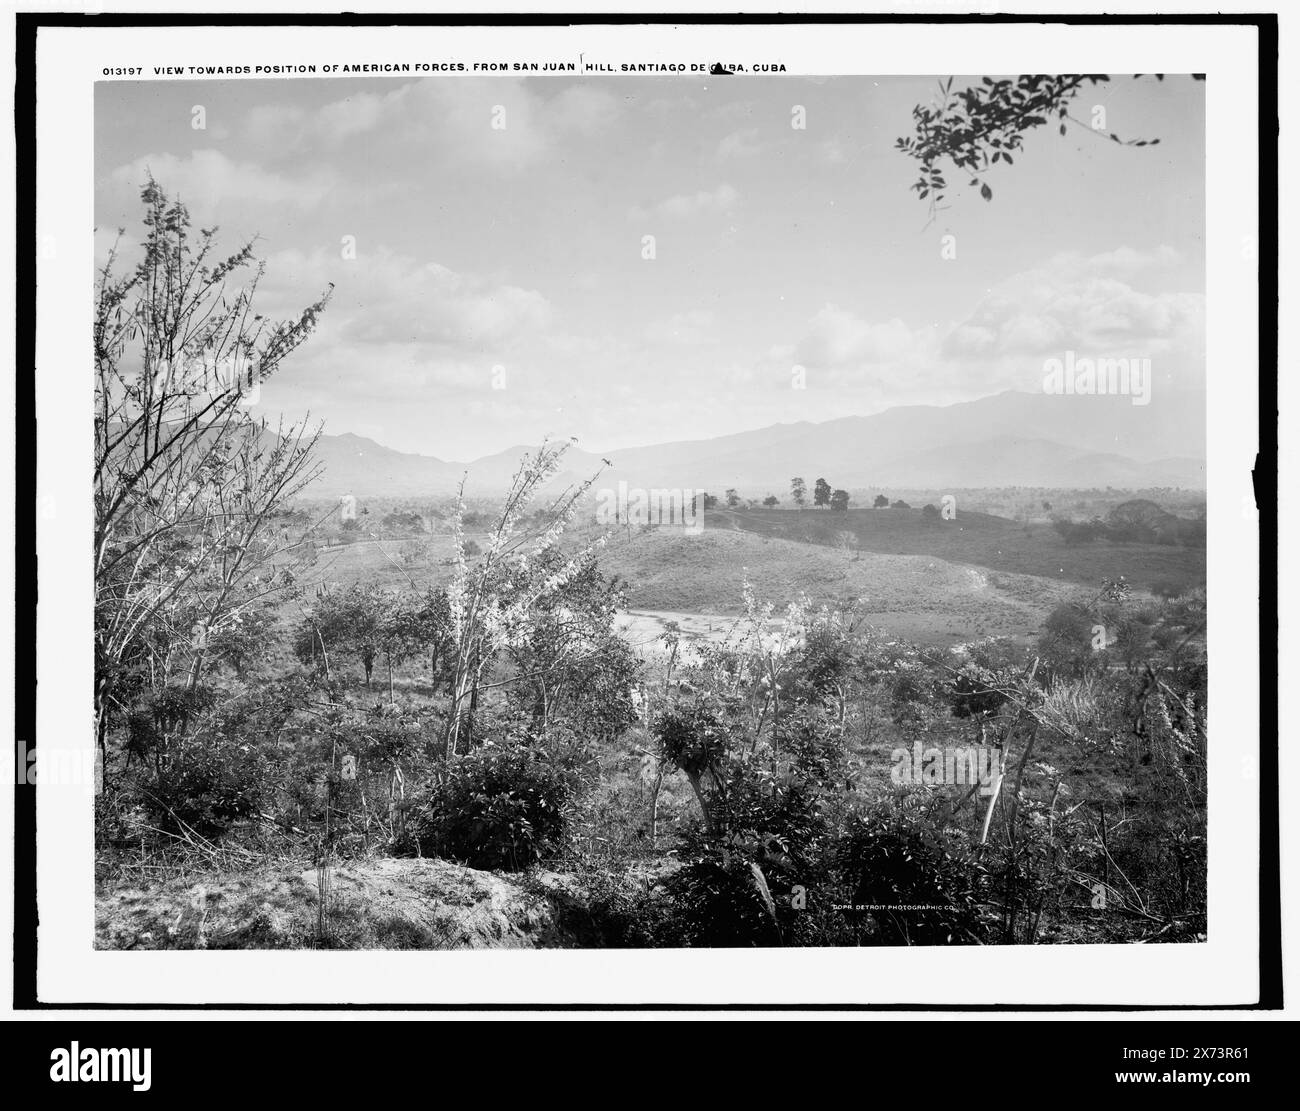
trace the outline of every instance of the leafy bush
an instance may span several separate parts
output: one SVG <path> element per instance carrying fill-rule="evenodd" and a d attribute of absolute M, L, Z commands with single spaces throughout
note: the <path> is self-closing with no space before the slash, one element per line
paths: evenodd
<path fill-rule="evenodd" d="M 1083 676 L 1097 663 L 1096 654 L 1092 646 L 1093 642 L 1095 618 L 1075 605 L 1064 603 L 1054 608 L 1045 620 L 1036 649 L 1044 666 L 1050 673 L 1073 677 Z"/>
<path fill-rule="evenodd" d="M 206 838 L 219 837 L 235 821 L 255 815 L 263 808 L 268 776 L 268 761 L 254 746 L 217 739 L 200 737 L 186 740 L 169 753 L 168 762 L 155 780 L 139 788 L 141 800 L 146 810 L 165 831 L 176 832 L 188 827 Z"/>
<path fill-rule="evenodd" d="M 692 717 L 664 715 L 658 721 L 661 742 L 675 765 L 700 774 L 707 769 L 710 789 L 698 792 L 712 819 L 704 831 L 685 831 L 679 856 L 684 866 L 665 883 L 672 906 L 668 927 L 676 944 L 716 946 L 776 945 L 789 937 L 804 909 L 795 907 L 795 890 L 827 889 L 823 861 L 830 838 L 829 804 L 836 798 L 844 767 L 842 732 L 827 709 L 814 701 L 787 704 L 770 744 L 758 757 L 741 749 L 725 753 L 722 738 L 735 731 L 735 723 L 720 722 L 716 708 L 695 707 Z"/>
<path fill-rule="evenodd" d="M 966 647 L 945 685 L 945 691 L 954 715 L 960 718 L 971 717 L 982 718 L 992 716 L 1006 701 L 1005 690 L 1014 684 L 1018 673 L 1023 670 L 1023 656 L 1010 641 L 1003 638 L 991 638 Z"/>
<path fill-rule="evenodd" d="M 548 752 L 531 741 L 499 743 L 492 740 L 445 766 L 434 785 L 415 834 L 422 853 L 454 859 L 478 868 L 517 871 L 556 854 L 565 844 L 575 801 L 583 782 L 582 767 L 577 759 Z"/>
<path fill-rule="evenodd" d="M 760 865 L 748 859 L 746 853 L 717 845 L 701 844 L 683 868 L 669 877 L 667 884 L 672 910 L 664 931 L 664 939 L 675 946 L 731 947 L 772 946 L 781 944 L 780 911 Z"/>
<path fill-rule="evenodd" d="M 870 916 L 876 928 L 872 940 L 879 944 L 962 944 L 983 940 L 985 925 L 981 911 L 986 875 L 977 857 L 962 838 L 944 836 L 919 809 L 923 804 L 918 796 L 905 796 L 854 817 L 839 839 L 835 852 L 837 865 L 849 887 L 855 904 L 882 908 L 862 912 Z"/>
<path fill-rule="evenodd" d="M 662 758 L 669 764 L 679 768 L 694 780 L 711 771 L 726 756 L 728 730 L 719 699 L 702 698 L 689 703 L 674 704 L 657 714 L 652 729 L 659 739 Z"/>
<path fill-rule="evenodd" d="M 1064 518 L 1053 518 L 1053 527 L 1065 542 L 1071 544 L 1078 544 L 1089 543 L 1107 536 L 1106 524 L 1096 517 L 1087 522 L 1077 522 Z"/>

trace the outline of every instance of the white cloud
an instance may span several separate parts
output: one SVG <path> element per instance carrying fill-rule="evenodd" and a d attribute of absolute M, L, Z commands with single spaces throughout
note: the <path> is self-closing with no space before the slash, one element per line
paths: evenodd
<path fill-rule="evenodd" d="M 1123 246 L 1108 252 L 1099 253 L 1085 259 L 1077 254 L 1062 254 L 1053 259 L 1049 267 L 1060 269 L 1081 268 L 1094 273 L 1129 274 L 1177 265 L 1184 260 L 1178 251 L 1166 244 L 1149 250 L 1138 250 Z"/>
<path fill-rule="evenodd" d="M 989 290 L 966 317 L 955 324 L 915 328 L 900 319 L 876 320 L 841 305 L 827 304 L 814 314 L 794 343 L 773 345 L 761 365 L 775 383 L 784 380 L 793 364 L 805 367 L 811 382 L 843 388 L 871 387 L 874 396 L 898 399 L 930 386 L 973 396 L 1007 388 L 1036 389 L 1041 383 L 1043 360 L 1071 350 L 1096 357 L 1149 357 L 1158 376 L 1193 387 L 1204 383 L 1204 297 L 1198 294 L 1135 286 L 1140 278 L 1153 279 L 1183 259 L 1167 246 L 1144 251 L 1123 247 L 1091 256 L 1075 253 L 1057 255 L 1040 267 L 1015 275 Z"/>
<path fill-rule="evenodd" d="M 758 128 L 750 127 L 730 133 L 719 142 L 716 156 L 720 159 L 751 157 L 761 153 L 765 146 L 758 140 L 759 132 Z"/>
<path fill-rule="evenodd" d="M 295 106 L 265 106 L 251 111 L 247 120 L 247 132 L 262 144 L 281 149 L 310 151 L 332 149 L 363 141 L 374 152 L 391 143 L 399 150 L 422 149 L 452 155 L 460 165 L 518 169 L 532 164 L 565 133 L 593 136 L 608 127 L 619 115 L 620 101 L 610 93 L 589 86 L 573 85 L 548 98 L 521 78 L 471 77 L 452 80 L 420 80 L 406 83 L 386 93 L 359 93 L 330 102 L 309 113 Z"/>
<path fill-rule="evenodd" d="M 1157 380 L 1182 387 L 1203 388 L 1205 377 L 1205 296 L 1161 287 L 1171 279 L 1160 272 L 1181 265 L 1182 257 L 1169 246 L 1145 250 L 1122 247 L 1089 256 L 1078 253 L 1059 254 L 1042 266 L 1016 275 L 990 289 L 967 317 L 949 331 L 940 349 L 950 372 L 955 367 L 972 384 L 986 391 L 1005 388 L 1036 389 L 1041 383 L 1044 361 L 1073 351 L 1085 357 L 1150 358 Z"/>
<path fill-rule="evenodd" d="M 1111 350 L 1120 345 L 1146 356 L 1176 351 L 1189 356 L 1203 347 L 1204 299 L 1200 294 L 1163 290 L 1147 291 L 1132 284 L 1140 274 L 1176 264 L 1180 256 L 1164 246 L 1147 252 L 1124 248 L 1088 257 L 1076 254 L 1056 256 L 1044 266 L 1016 275 L 993 288 L 966 318 L 949 333 L 943 352 L 953 359 L 1048 355 L 1068 349 Z"/>
<path fill-rule="evenodd" d="M 866 364 L 880 365 L 908 358 L 916 350 L 917 338 L 901 320 L 895 319 L 878 323 L 868 321 L 850 311 L 828 303 L 811 319 L 808 332 L 796 346 L 794 361 L 820 367 L 837 368 Z"/>
<path fill-rule="evenodd" d="M 694 309 L 675 313 L 664 320 L 654 322 L 646 330 L 646 339 L 652 342 L 697 345 L 716 340 L 717 324 L 713 311 L 702 309 Z"/>
<path fill-rule="evenodd" d="M 546 105 L 546 112 L 551 126 L 558 130 L 569 131 L 588 136 L 599 133 L 609 127 L 619 115 L 621 102 L 611 93 L 589 85 L 574 85 L 564 90 Z"/>
<path fill-rule="evenodd" d="M 293 178 L 283 176 L 247 162 L 237 163 L 215 149 L 196 150 L 186 158 L 168 154 L 150 154 L 118 167 L 109 174 L 110 185 L 115 189 L 137 194 L 150 174 L 163 185 L 171 198 L 181 200 L 196 213 L 212 213 L 219 205 L 248 204 L 314 206 L 329 192 L 332 182 L 320 174 Z"/>
<path fill-rule="evenodd" d="M 310 253 L 290 251 L 272 255 L 267 264 L 267 281 L 275 281 L 274 295 L 290 306 L 331 280 L 336 284 L 332 303 L 321 324 L 339 341 L 353 344 L 378 345 L 392 342 L 420 344 L 430 352 L 456 352 L 486 356 L 505 351 L 518 339 L 544 331 L 551 324 L 552 310 L 546 298 L 537 291 L 456 272 L 435 262 L 423 262 L 382 247 L 370 249 L 361 243 L 355 259 L 343 260 L 339 254 L 319 249 Z"/>
<path fill-rule="evenodd" d="M 668 219 L 682 219 L 704 214 L 725 214 L 733 210 L 740 198 L 738 191 L 729 184 L 724 183 L 712 190 L 703 190 L 692 194 L 688 193 L 678 194 L 667 198 L 648 207 L 636 206 L 631 209 L 629 214 L 632 219 L 644 220 L 656 217 Z"/>
<path fill-rule="evenodd" d="M 309 116 L 307 110 L 297 106 L 272 104 L 257 106 L 248 113 L 240 130 L 250 140 L 261 145 L 281 147 L 290 141 L 294 135 L 302 134 Z"/>
<path fill-rule="evenodd" d="M 293 316 L 333 281 L 334 292 L 314 334 L 263 389 L 263 404 L 299 414 L 307 407 L 329 421 L 331 432 L 351 428 L 359 415 L 388 414 L 394 434 L 376 437 L 386 444 L 425 424 L 430 448 L 444 454 L 474 435 L 462 425 L 475 398 L 490 407 L 495 419 L 502 419 L 502 402 L 531 394 L 529 403 L 537 410 L 536 383 L 556 381 L 539 371 L 552 348 L 553 307 L 541 293 L 482 275 L 460 273 L 443 265 L 360 242 L 355 260 L 343 260 L 336 250 L 286 250 L 269 255 L 256 308 L 273 319 Z M 509 391 L 494 388 L 496 367 L 503 367 Z"/>

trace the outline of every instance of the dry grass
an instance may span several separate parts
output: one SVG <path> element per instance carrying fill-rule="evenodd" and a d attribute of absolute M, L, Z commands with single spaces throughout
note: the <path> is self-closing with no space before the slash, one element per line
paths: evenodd
<path fill-rule="evenodd" d="M 376 859 L 344 862 L 332 868 L 329 940 L 323 942 L 317 926 L 318 897 L 315 868 L 303 863 L 251 869 L 234 874 L 215 872 L 178 877 L 147 887 L 119 887 L 96 895 L 96 947 L 102 949 L 265 949 L 327 947 L 353 949 L 526 948 L 570 947 L 576 940 L 562 922 L 566 905 L 574 898 L 562 878 L 545 873 L 535 876 L 528 889 L 500 876 L 432 859 Z"/>
<path fill-rule="evenodd" d="M 896 555 L 921 555 L 971 565 L 1010 576 L 1027 576 L 1061 584 L 1075 583 L 1093 587 L 1103 579 L 1122 575 L 1137 589 L 1149 590 L 1159 582 L 1170 583 L 1188 589 L 1206 584 L 1205 549 L 1148 544 L 1119 544 L 1106 541 L 1067 545 L 1049 523 L 1036 522 L 1025 525 L 1002 517 L 959 509 L 953 521 L 926 519 L 918 508 L 910 510 L 874 509 L 784 511 L 778 510 L 714 510 L 705 518 L 708 528 L 735 528 L 765 536 L 827 546 L 843 546 L 841 533 L 852 532 L 860 551 Z"/>

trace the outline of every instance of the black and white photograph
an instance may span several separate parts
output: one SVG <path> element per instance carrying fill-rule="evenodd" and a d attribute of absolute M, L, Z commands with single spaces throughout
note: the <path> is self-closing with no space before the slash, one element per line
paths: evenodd
<path fill-rule="evenodd" d="M 704 950 L 730 971 L 780 969 L 776 999 L 869 1002 L 954 1001 L 1237 1002 L 1258 991 L 1260 785 L 1259 514 L 1251 482 L 1260 386 L 1254 117 L 1242 117 L 1237 164 L 1211 143 L 1227 80 L 1206 61 L 1241 28 L 1135 29 L 1122 45 L 1095 26 L 675 25 L 106 28 L 76 60 L 80 119 L 37 179 L 40 322 L 36 387 L 45 477 L 39 477 L 41 679 L 29 782 L 73 787 L 37 804 L 42 943 L 76 937 L 89 963 L 128 953 L 151 973 L 122 999 L 301 1001 L 297 956 L 358 977 L 364 960 L 433 959 L 465 980 L 398 974 L 378 990 L 414 1001 L 541 998 L 527 978 L 582 967 L 580 992 L 615 993 L 663 976 L 656 952 Z M 600 967 L 514 954 L 510 982 L 486 984 L 461 952 L 601 951 Z M 985 946 L 1036 971 L 1002 983 L 961 973 Z M 1176 961 L 1221 962 L 1222 978 L 1187 980 Z M 78 861 L 55 881 L 48 837 Z M 376 1000 L 316 981 L 316 1000 Z M 861 975 L 858 960 L 892 967 L 903 985 Z M 45 681 L 64 653 L 74 685 Z"/>
<path fill-rule="evenodd" d="M 1199 75 L 1032 75 L 800 78 L 734 73 L 601 77 L 560 61 L 523 74 L 101 84 L 96 97 L 96 722 L 105 786 L 97 801 L 97 943 L 110 947 L 767 946 L 1200 941 L 1205 935 L 1206 680 L 1203 83 Z"/>

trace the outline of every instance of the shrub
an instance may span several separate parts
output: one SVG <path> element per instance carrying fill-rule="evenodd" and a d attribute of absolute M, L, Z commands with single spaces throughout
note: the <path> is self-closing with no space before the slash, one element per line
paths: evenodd
<path fill-rule="evenodd" d="M 661 738 L 680 768 L 684 753 L 697 771 L 705 757 L 711 786 L 707 800 L 711 821 L 703 832 L 685 831 L 679 856 L 684 865 L 665 882 L 671 906 L 667 928 L 677 944 L 716 946 L 780 945 L 800 927 L 803 907 L 794 907 L 796 888 L 826 890 L 823 861 L 830 836 L 828 810 L 843 776 L 843 735 L 829 713 L 817 703 L 788 704 L 770 747 L 755 758 L 746 753 L 718 754 L 712 747 L 718 719 L 708 714 L 708 728 L 701 729 L 701 715 L 696 712 L 688 740 L 678 743 L 675 733 L 662 727 L 667 718 L 660 718 Z"/>
<path fill-rule="evenodd" d="M 989 717 L 1006 702 L 1005 688 L 1013 686 L 1019 673 L 1023 671 L 1023 656 L 1008 639 L 991 638 L 968 646 L 945 684 L 945 693 L 956 717 Z"/>
<path fill-rule="evenodd" d="M 418 823 L 416 839 L 423 853 L 454 859 L 478 868 L 517 871 L 556 854 L 564 845 L 583 778 L 580 763 L 571 756 L 556 756 L 527 741 L 500 743 L 490 741 L 444 767 L 431 790 L 427 805 Z"/>
<path fill-rule="evenodd" d="M 731 947 L 774 946 L 782 943 L 778 916 L 781 912 L 760 866 L 748 860 L 745 853 L 715 845 L 701 845 L 682 869 L 672 875 L 666 883 L 672 910 L 663 931 L 665 941 L 678 946 Z"/>
<path fill-rule="evenodd" d="M 974 853 L 959 836 L 950 838 L 937 831 L 909 795 L 853 817 L 836 846 L 837 865 L 852 893 L 853 903 L 891 909 L 867 911 L 877 929 L 870 939 L 879 944 L 960 944 L 982 941 L 986 930 L 981 908 L 986 883 L 984 870 Z"/>
<path fill-rule="evenodd" d="M 1112 537 L 1107 525 L 1097 516 L 1088 521 L 1076 522 L 1065 518 L 1057 517 L 1052 520 L 1053 527 L 1066 543 L 1078 545 Z"/>
<path fill-rule="evenodd" d="M 1092 649 L 1094 617 L 1077 607 L 1066 602 L 1053 609 L 1044 622 L 1037 649 L 1044 666 L 1050 673 L 1075 677 L 1082 676 L 1096 664 L 1096 652 Z"/>
<path fill-rule="evenodd" d="M 699 778 L 709 772 L 723 760 L 726 754 L 728 730 L 719 701 L 706 697 L 690 702 L 671 705 L 656 715 L 652 730 L 659 739 L 662 758 L 670 765 L 680 768 L 688 777 Z"/>
<path fill-rule="evenodd" d="M 157 779 L 140 789 L 144 807 L 164 830 L 175 833 L 187 826 L 206 838 L 214 838 L 225 832 L 235 821 L 255 815 L 263 808 L 268 776 L 268 760 L 251 745 L 210 738 L 192 738 L 175 745 Z"/>

